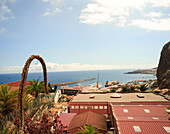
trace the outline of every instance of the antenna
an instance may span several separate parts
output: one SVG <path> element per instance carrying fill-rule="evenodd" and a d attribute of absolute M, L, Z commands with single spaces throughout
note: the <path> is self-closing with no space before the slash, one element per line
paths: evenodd
<path fill-rule="evenodd" d="M 97 89 L 98 87 L 99 78 L 99 74 L 98 72 L 97 84 Z"/>

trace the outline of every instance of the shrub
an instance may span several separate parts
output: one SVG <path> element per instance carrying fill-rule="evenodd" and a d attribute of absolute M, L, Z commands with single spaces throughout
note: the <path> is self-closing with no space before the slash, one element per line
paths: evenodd
<path fill-rule="evenodd" d="M 125 85 L 125 86 L 120 87 L 122 88 L 121 92 L 130 92 L 130 88 L 129 87 Z"/>
<path fill-rule="evenodd" d="M 54 118 L 54 120 L 50 120 L 49 116 L 45 113 L 44 112 L 41 120 L 35 119 L 36 121 L 34 122 L 30 117 L 26 117 L 25 115 L 24 120 L 25 125 L 24 129 L 24 133 L 33 134 L 51 134 L 55 133 L 56 134 L 63 133 L 65 127 L 63 125 L 59 119 L 59 117 L 57 114 Z M 15 119 L 14 124 L 17 128 L 18 130 L 19 126 L 19 121 L 18 116 L 15 116 Z M 25 114 L 26 116 L 26 113 Z"/>
<path fill-rule="evenodd" d="M 148 89 L 146 85 L 144 84 L 136 88 L 140 89 L 141 92 L 143 92 L 147 90 Z"/>
<path fill-rule="evenodd" d="M 110 91 L 115 93 L 116 91 L 116 89 L 112 88 L 111 87 Z"/>

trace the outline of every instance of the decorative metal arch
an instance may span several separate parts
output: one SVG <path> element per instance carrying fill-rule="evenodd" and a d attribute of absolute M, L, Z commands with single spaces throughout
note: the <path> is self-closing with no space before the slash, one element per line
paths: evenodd
<path fill-rule="evenodd" d="M 46 65 L 43 59 L 43 58 L 38 55 L 32 55 L 32 56 L 28 58 L 24 66 L 21 76 L 21 80 L 18 94 L 18 100 L 19 116 L 19 134 L 23 134 L 24 132 L 24 113 L 23 98 L 23 94 L 25 82 L 26 81 L 29 69 L 29 67 L 32 61 L 35 59 L 39 60 L 43 68 L 44 81 L 45 89 L 46 94 L 49 94 L 47 84 L 47 72 Z"/>

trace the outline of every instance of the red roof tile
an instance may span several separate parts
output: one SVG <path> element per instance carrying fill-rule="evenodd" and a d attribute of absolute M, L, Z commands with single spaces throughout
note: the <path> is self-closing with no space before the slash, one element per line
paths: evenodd
<path fill-rule="evenodd" d="M 138 133 L 149 134 L 164 134 L 168 133 L 164 128 L 164 127 L 168 127 L 165 129 L 170 129 L 170 122 L 169 118 L 167 114 L 166 107 L 168 107 L 168 105 L 131 105 L 119 106 L 114 105 L 112 108 L 114 116 L 117 121 L 116 122 L 120 133 L 123 134 L 134 134 Z M 135 132 L 135 127 L 137 127 L 137 131 L 138 130 L 142 132 Z M 125 111 L 129 111 L 124 113 L 124 109 L 126 109 Z"/>
<path fill-rule="evenodd" d="M 115 105 L 114 107 L 113 105 L 114 114 L 115 112 L 116 116 L 167 116 L 166 107 L 168 107 L 168 105 L 164 105 L 160 106 L 156 105 L 141 105 L 143 106 L 135 105 L 131 105 L 119 106 L 121 105 L 117 106 Z M 150 113 L 147 113 L 143 110 L 146 110 L 144 109 L 149 110 Z M 122 110 L 126 109 L 129 111 L 126 113 Z"/>
<path fill-rule="evenodd" d="M 140 129 L 142 134 L 167 134 L 166 130 L 162 127 L 170 127 L 170 122 L 155 122 L 157 123 L 153 122 L 140 122 L 142 121 L 136 122 L 120 121 L 119 120 L 119 125 L 120 133 L 123 134 L 136 134 L 141 132 L 135 132 L 133 125 L 134 126 L 139 126 Z"/>
<path fill-rule="evenodd" d="M 103 115 L 90 111 L 86 112 L 83 113 L 79 114 L 78 114 L 75 116 L 74 117 L 70 123 L 68 130 L 75 129 L 73 128 L 78 128 L 85 125 L 91 125 L 97 127 L 97 128 L 102 130 L 107 131 L 106 117 Z"/>
<path fill-rule="evenodd" d="M 5 83 L 9 85 L 7 86 L 9 86 L 19 87 L 20 86 L 20 82 L 22 81 L 13 81 L 15 82 Z M 25 86 L 28 86 L 28 83 L 31 81 L 25 81 Z"/>
<path fill-rule="evenodd" d="M 60 113 L 59 120 L 61 120 L 61 123 L 64 125 L 62 126 L 67 126 L 68 127 L 70 123 L 73 118 L 77 113 Z"/>
<path fill-rule="evenodd" d="M 14 81 L 16 82 L 5 83 L 4 85 L 8 84 L 8 89 L 11 85 L 12 86 L 11 89 L 11 91 L 19 89 L 20 83 L 22 81 Z M 25 81 L 25 86 L 28 86 L 28 83 L 31 81 Z M 1 87 L 0 85 L 0 89 L 1 91 Z"/>

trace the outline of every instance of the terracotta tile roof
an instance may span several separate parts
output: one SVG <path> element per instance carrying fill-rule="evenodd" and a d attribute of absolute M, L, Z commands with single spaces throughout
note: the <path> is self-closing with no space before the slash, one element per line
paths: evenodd
<path fill-rule="evenodd" d="M 85 113 L 78 114 L 75 116 L 74 117 L 71 122 L 68 129 L 69 130 L 80 127 L 86 125 L 91 125 L 97 127 L 97 128 L 102 130 L 107 131 L 106 117 L 105 116 L 94 112 L 89 111 L 87 112 L 83 112 Z"/>
<path fill-rule="evenodd" d="M 68 127 L 70 123 L 73 118 L 77 113 L 60 113 L 59 120 L 61 120 L 61 123 L 64 125 L 62 126 L 67 126 Z"/>
<path fill-rule="evenodd" d="M 22 81 L 13 81 L 15 82 L 6 83 L 4 84 L 8 84 L 8 86 L 20 87 L 18 86 L 20 86 L 20 82 Z M 28 86 L 28 83 L 31 81 L 25 81 L 25 86 Z"/>
<path fill-rule="evenodd" d="M 3 85 L 8 84 L 8 89 L 11 85 L 12 86 L 11 89 L 11 91 L 19 89 L 20 83 L 22 81 L 16 81 L 14 82 L 6 83 Z M 28 83 L 31 81 L 25 81 L 25 86 L 28 86 Z M 0 85 L 0 89 L 1 91 L 1 87 Z"/>

